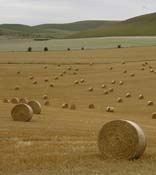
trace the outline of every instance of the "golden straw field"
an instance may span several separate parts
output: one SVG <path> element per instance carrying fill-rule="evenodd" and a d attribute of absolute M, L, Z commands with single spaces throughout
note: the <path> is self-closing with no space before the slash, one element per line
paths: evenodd
<path fill-rule="evenodd" d="M 143 174 L 152 175 L 156 174 L 156 119 L 152 119 L 152 113 L 156 111 L 156 47 L 138 47 L 136 48 L 108 49 L 101 49 L 77 51 L 30 52 L 0 52 L 0 151 L 0 175 L 84 175 L 126 175 L 141 175 Z M 133 161 L 102 159 L 97 146 L 97 140 L 99 131 L 105 123 L 115 119 L 127 119 L 135 122 L 143 128 L 147 139 L 147 147 L 144 154 L 140 159 Z M 42 110 L 41 115 L 34 115 L 30 122 L 16 122 L 11 119 L 11 110 L 14 105 L 10 103 L 3 103 L 4 98 L 10 99 L 14 97 L 22 98 L 26 97 L 30 100 L 38 100 L 42 105 Z M 115 108 L 113 113 L 106 112 L 107 105 Z M 45 105 L 44 95 L 47 95 L 49 104 Z M 61 108 L 66 102 L 70 108 Z M 131 93 L 131 97 L 126 99 L 126 93 Z M 75 104 L 76 109 L 70 109 L 71 104 Z M 89 104 L 94 104 L 95 108 L 89 109 Z M 139 94 L 143 94 L 144 98 L 139 100 Z M 120 103 L 117 101 L 119 97 L 124 101 Z M 149 100 L 153 102 L 153 105 L 148 105 Z M 32 82 L 37 80 L 37 85 Z M 108 95 L 103 92 L 108 90 Z M 33 76 L 33 81 L 29 78 Z M 84 78 L 84 82 L 79 82 Z M 102 85 L 107 86 L 102 89 Z M 115 83 L 111 82 L 115 79 Z M 78 83 L 75 83 L 76 79 Z"/>

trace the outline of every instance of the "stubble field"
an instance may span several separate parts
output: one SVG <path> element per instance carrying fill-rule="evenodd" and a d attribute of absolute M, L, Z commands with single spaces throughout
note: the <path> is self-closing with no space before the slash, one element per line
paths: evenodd
<path fill-rule="evenodd" d="M 152 113 L 156 111 L 156 98 L 155 94 L 156 80 L 156 47 L 143 47 L 141 48 L 109 49 L 102 49 L 78 51 L 32 52 L 33 53 L 21 52 L 6 52 L 0 53 L 0 129 L 0 174 L 5 175 L 48 175 L 52 174 L 59 175 L 87 175 L 101 175 L 105 174 L 118 175 L 125 175 L 156 174 L 156 120 L 152 119 Z M 138 123 L 143 129 L 147 138 L 147 148 L 141 159 L 135 161 L 117 160 L 105 160 L 101 158 L 97 145 L 97 140 L 98 132 L 105 123 L 114 119 L 127 119 Z M 29 99 L 35 99 L 41 102 L 42 106 L 42 115 L 34 115 L 32 122 L 14 122 L 11 117 L 10 112 L 14 105 L 10 103 L 3 103 L 4 98 L 10 99 L 13 97 L 26 97 Z M 76 104 L 76 110 L 66 109 L 62 109 L 62 103 Z M 44 106 L 44 100 L 41 98 L 46 94 L 48 95 L 50 104 L 49 106 Z M 113 106 L 115 111 L 112 113 L 106 113 L 106 106 Z M 28 77 L 33 76 L 38 83 L 35 86 Z M 114 91 L 105 96 L 104 91 L 108 90 L 113 87 Z M 79 81 L 83 78 L 85 83 L 74 84 L 75 79 Z M 126 98 L 125 95 L 128 91 L 132 94 L 132 98 Z M 94 104 L 96 109 L 88 109 L 89 104 Z M 139 100 L 138 98 L 139 94 L 143 94 L 145 99 Z M 117 103 L 118 96 L 123 99 L 123 103 Z M 153 101 L 154 106 L 147 106 L 149 100 Z M 92 92 L 87 91 L 89 87 L 94 87 Z M 116 81 L 116 84 L 111 84 L 112 79 Z M 124 85 L 119 85 L 120 80 L 124 82 Z M 20 89 L 18 91 L 14 90 L 17 85 Z M 49 87 L 50 83 L 54 83 L 54 87 Z M 106 85 L 105 89 L 101 88 L 102 84 Z M 61 76 L 62 71 L 67 72 Z M 144 66 L 145 61 L 149 63 Z M 140 70 L 143 66 L 145 70 Z M 127 73 L 122 72 L 127 69 Z M 134 73 L 134 78 L 130 75 Z M 43 81 L 48 78 L 48 82 Z M 20 70 L 20 74 L 16 73 Z M 57 75 L 58 80 L 55 79 Z"/>

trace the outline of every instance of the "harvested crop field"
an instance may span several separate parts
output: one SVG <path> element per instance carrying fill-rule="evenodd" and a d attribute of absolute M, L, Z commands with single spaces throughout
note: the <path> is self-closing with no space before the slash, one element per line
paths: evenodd
<path fill-rule="evenodd" d="M 105 174 L 112 175 L 134 175 L 145 174 L 152 175 L 156 174 L 156 119 L 152 119 L 152 113 L 156 112 L 156 98 L 155 93 L 156 81 L 156 47 L 141 47 L 137 48 L 104 49 L 77 51 L 43 52 L 0 52 L 0 107 L 1 111 L 0 116 L 0 175 L 49 175 L 53 174 L 58 175 L 87 175 L 101 175 Z M 143 156 L 139 159 L 134 161 L 103 159 L 100 154 L 97 144 L 98 134 L 104 124 L 115 119 L 119 119 L 130 120 L 137 123 L 144 130 L 147 141 L 147 147 Z M 13 121 L 11 115 L 11 111 L 15 104 L 7 103 L 5 99 L 11 100 L 13 97 L 26 98 L 29 100 L 38 100 L 41 104 L 42 110 L 40 115 L 34 115 L 30 122 L 21 122 Z M 109 106 L 113 107 L 114 112 L 107 112 L 106 109 Z M 150 100 L 153 105 L 147 105 Z M 44 105 L 47 100 L 49 105 Z M 74 110 L 69 107 L 75 106 Z M 20 89 L 15 90 L 16 86 Z M 118 102 L 119 97 L 122 101 Z M 92 104 L 93 108 L 88 107 Z M 63 109 L 62 105 L 66 106 Z M 129 93 L 128 97 L 125 96 Z"/>

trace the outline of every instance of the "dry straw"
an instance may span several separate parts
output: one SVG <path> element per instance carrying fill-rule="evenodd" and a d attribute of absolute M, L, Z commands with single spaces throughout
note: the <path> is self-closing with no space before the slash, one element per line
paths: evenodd
<path fill-rule="evenodd" d="M 118 159 L 124 159 L 128 160 L 137 159 L 144 153 L 146 146 L 146 139 L 143 130 L 135 123 L 130 121 L 124 120 L 115 120 L 105 124 L 102 128 L 99 133 L 98 140 L 98 147 L 100 151 L 103 158 Z"/>
<path fill-rule="evenodd" d="M 29 105 L 25 104 L 19 104 L 15 106 L 14 106 L 12 110 L 11 111 L 11 115 L 14 121 L 22 121 L 27 122 L 31 120 L 33 116 L 33 111 L 31 107 Z"/>
<path fill-rule="evenodd" d="M 32 109 L 34 114 L 40 114 L 41 112 L 41 105 L 38 101 L 34 100 L 30 101 L 29 100 L 28 104 Z"/>

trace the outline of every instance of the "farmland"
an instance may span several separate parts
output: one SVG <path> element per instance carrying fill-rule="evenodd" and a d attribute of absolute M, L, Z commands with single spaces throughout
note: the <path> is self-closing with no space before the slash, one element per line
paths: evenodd
<path fill-rule="evenodd" d="M 23 51 L 21 52 L 27 51 L 28 47 L 32 47 L 33 51 L 43 51 L 43 48 L 47 46 L 50 51 L 57 51 L 67 50 L 67 48 L 71 48 L 73 50 L 79 50 L 83 47 L 86 49 L 112 48 L 116 48 L 118 46 L 116 45 L 121 45 L 123 47 L 139 47 L 152 46 L 156 46 L 156 37 L 113 37 L 95 38 L 75 39 L 53 39 L 46 41 L 35 41 L 31 39 L 8 39 L 5 37 L 1 37 L 0 40 L 0 51 Z"/>
<path fill-rule="evenodd" d="M 68 44 L 61 51 L 43 52 L 0 52 L 0 106 L 1 110 L 0 117 L 0 146 L 1 150 L 0 155 L 0 175 L 26 175 L 28 174 L 33 175 L 68 174 L 89 175 L 96 174 L 100 175 L 104 174 L 123 175 L 146 174 L 150 175 L 156 173 L 156 133 L 155 128 L 156 120 L 152 119 L 152 113 L 156 111 L 155 81 L 156 75 L 154 71 L 156 70 L 156 46 L 147 47 L 121 48 L 122 49 L 112 48 L 85 50 L 84 51 L 78 50 L 64 51 Z M 135 161 L 117 160 L 107 160 L 102 159 L 97 147 L 97 140 L 98 132 L 105 123 L 114 119 L 127 119 L 138 123 L 143 129 L 147 138 L 147 148 L 141 159 Z M 11 119 L 10 111 L 14 105 L 10 103 L 3 103 L 4 98 L 10 99 L 13 97 L 25 97 L 38 100 L 42 105 L 42 112 L 40 116 L 35 114 L 31 122 L 16 122 Z M 62 103 L 75 104 L 76 110 L 66 109 L 62 109 Z M 101 87 L 102 83 L 106 85 L 106 89 L 112 88 L 115 90 L 105 95 Z M 49 97 L 49 106 L 44 106 L 43 94 Z M 114 113 L 106 113 L 106 107 L 110 105 L 114 107 Z M 28 77 L 33 76 L 38 83 L 34 85 Z M 79 81 L 83 78 L 85 79 L 85 83 L 74 84 L 75 79 Z M 128 91 L 132 94 L 131 98 L 126 98 L 125 95 Z M 148 106 L 147 103 L 150 99 L 154 103 L 154 106 Z M 138 94 L 144 94 L 144 99 L 138 100 Z M 122 97 L 123 103 L 117 103 L 117 97 Z M 88 109 L 89 104 L 94 104 L 96 109 Z M 92 92 L 87 91 L 89 87 L 95 88 Z M 49 86 L 50 82 L 54 84 L 54 88 Z M 124 85 L 119 85 L 120 80 L 124 82 Z M 114 84 L 110 83 L 113 79 L 117 82 Z M 19 86 L 19 91 L 15 90 L 15 86 Z M 59 76 L 65 70 L 66 74 Z M 17 50 L 16 43 L 13 48 Z M 149 65 L 143 65 L 146 61 Z M 122 72 L 127 69 L 127 73 Z M 134 77 L 130 76 L 134 72 Z M 43 81 L 48 78 L 48 82 Z M 140 69 L 144 66 L 144 70 Z M 20 74 L 16 74 L 19 70 Z M 21 46 L 20 51 L 23 51 Z M 54 78 L 58 76 L 57 80 Z M 41 49 L 37 46 L 38 50 Z"/>

